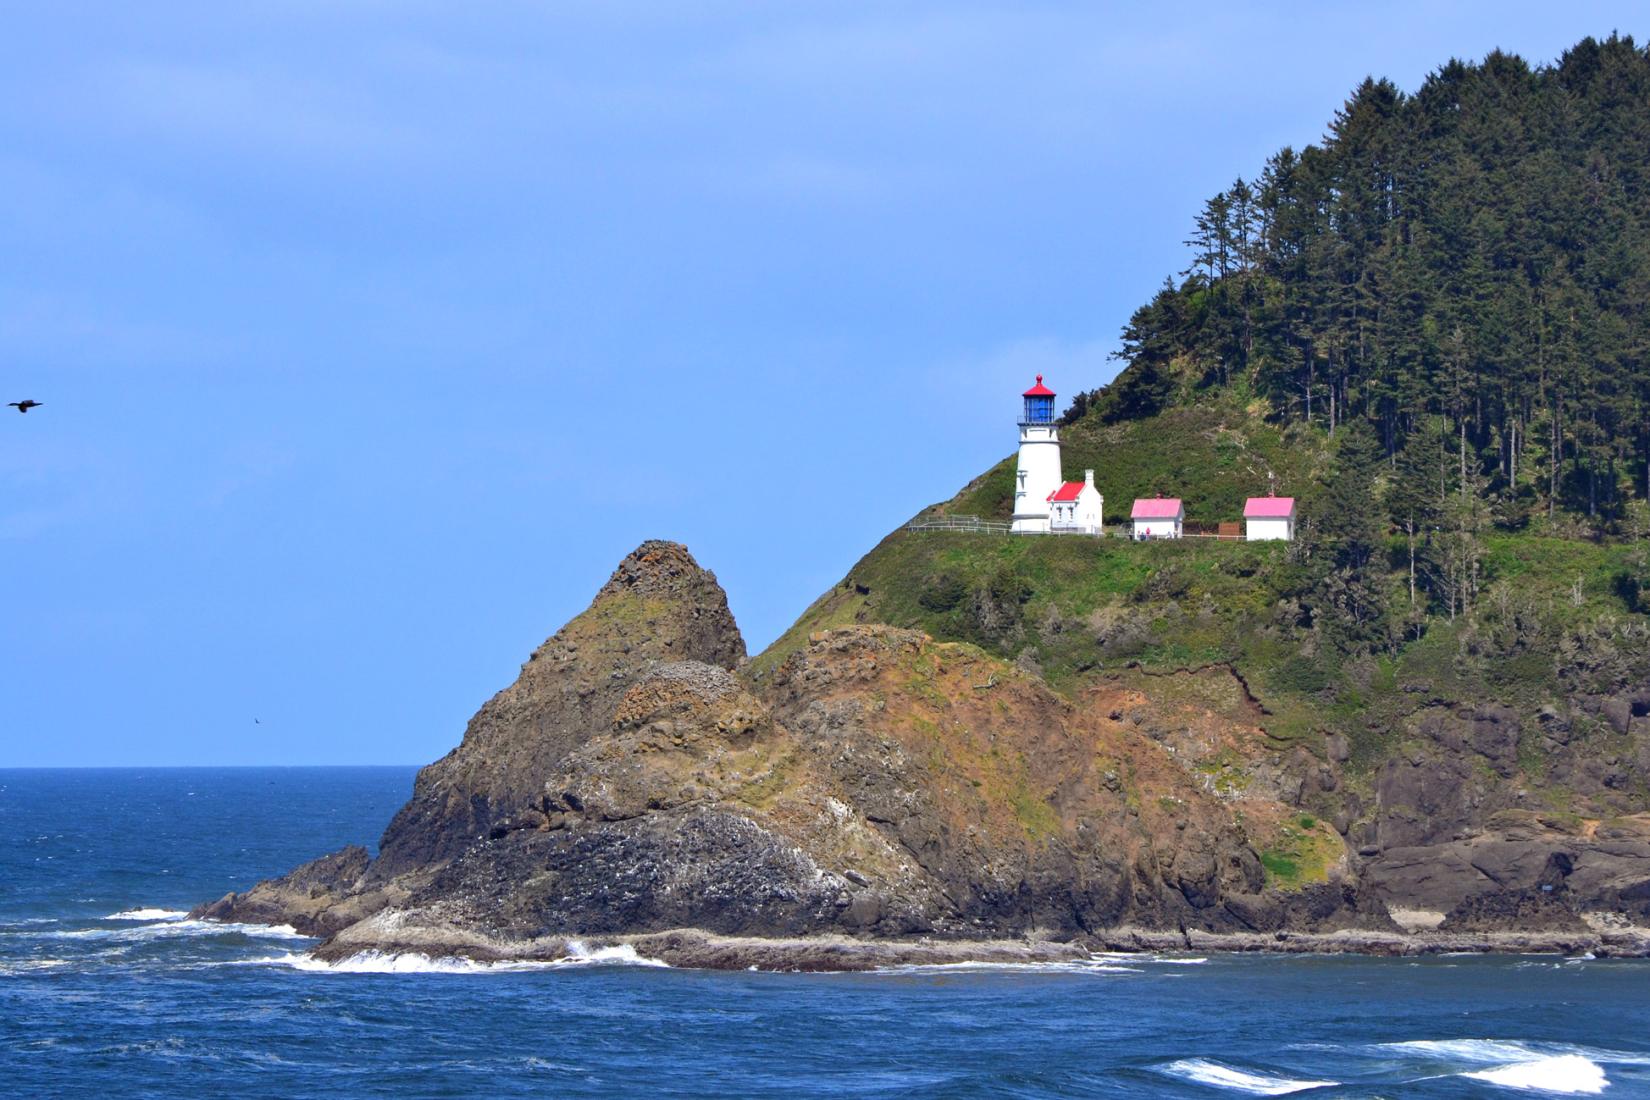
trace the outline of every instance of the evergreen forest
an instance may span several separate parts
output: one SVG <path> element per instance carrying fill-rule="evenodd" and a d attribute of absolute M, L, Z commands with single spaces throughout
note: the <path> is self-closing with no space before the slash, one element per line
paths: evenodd
<path fill-rule="evenodd" d="M 1485 502 L 1497 524 L 1515 526 L 1568 513 L 1599 534 L 1619 531 L 1630 500 L 1650 498 L 1650 54 L 1625 36 L 1603 40 L 1585 39 L 1548 68 L 1497 51 L 1478 64 L 1448 62 L 1411 95 L 1386 80 L 1366 79 L 1334 117 L 1321 144 L 1277 152 L 1253 179 L 1240 179 L 1205 203 L 1189 236 L 1191 266 L 1133 315 L 1123 335 L 1128 369 L 1111 388 L 1079 397 L 1066 421 L 1094 410 L 1108 422 L 1150 415 L 1172 401 L 1189 368 L 1194 387 L 1241 385 L 1266 402 L 1278 421 L 1316 424 L 1331 434 L 1366 425 L 1382 455 L 1412 488 L 1439 479 Z M 1394 501 L 1396 522 L 1431 527 L 1441 493 Z"/>
<path fill-rule="evenodd" d="M 1124 534 L 1131 499 L 1158 493 L 1185 498 L 1188 525 L 1205 533 L 1240 516 L 1244 498 L 1271 490 L 1300 499 L 1299 538 L 1290 544 L 1131 544 L 1125 539 L 1023 539 L 900 531 L 889 536 L 762 658 L 772 665 L 821 627 L 865 620 L 914 627 L 1027 663 L 1058 685 L 1080 685 L 1136 667 L 1156 675 L 1228 662 L 1269 702 L 1268 731 L 1338 729 L 1376 753 L 1418 699 L 1491 700 L 1537 711 L 1560 700 L 1596 700 L 1650 675 L 1650 52 L 1620 35 L 1582 41 L 1547 66 L 1502 53 L 1442 65 L 1411 94 L 1383 79 L 1365 79 L 1332 117 L 1320 144 L 1276 152 L 1253 178 L 1239 178 L 1190 217 L 1188 264 L 1128 318 L 1121 340 L 1122 371 L 1110 384 L 1077 396 L 1060 420 L 1066 474 L 1094 468 L 1113 534 Z M 1006 519 L 1011 511 L 1015 458 L 1011 455 L 926 514 Z"/>

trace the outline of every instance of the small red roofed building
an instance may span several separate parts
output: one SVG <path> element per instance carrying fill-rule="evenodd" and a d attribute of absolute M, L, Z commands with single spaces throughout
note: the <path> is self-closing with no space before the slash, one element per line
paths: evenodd
<path fill-rule="evenodd" d="M 1086 469 L 1083 482 L 1064 482 L 1047 497 L 1050 513 L 1051 531 L 1097 535 L 1102 534 L 1103 495 L 1095 488 L 1093 469 Z"/>
<path fill-rule="evenodd" d="M 1244 510 L 1247 541 L 1293 540 L 1295 532 L 1296 506 L 1294 498 L 1269 496 L 1248 498 Z"/>
<path fill-rule="evenodd" d="M 1183 502 L 1178 498 L 1159 497 L 1135 499 L 1131 513 L 1133 528 L 1133 538 L 1137 540 L 1167 538 L 1181 538 L 1183 529 L 1184 515 Z"/>

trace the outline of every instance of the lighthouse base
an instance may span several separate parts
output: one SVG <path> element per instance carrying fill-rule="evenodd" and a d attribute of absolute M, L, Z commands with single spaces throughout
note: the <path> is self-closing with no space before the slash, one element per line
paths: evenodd
<path fill-rule="evenodd" d="M 1011 519 L 1011 532 L 1015 534 L 1045 534 L 1051 532 L 1051 525 L 1050 516 L 1046 513 L 1035 513 L 1025 514 L 1015 513 Z"/>

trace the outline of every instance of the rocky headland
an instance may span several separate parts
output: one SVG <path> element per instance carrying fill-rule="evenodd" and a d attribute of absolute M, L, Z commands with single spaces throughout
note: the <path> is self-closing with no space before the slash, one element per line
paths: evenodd
<path fill-rule="evenodd" d="M 531 654 L 516 681 L 480 708 L 456 749 L 419 773 L 411 798 L 388 825 L 376 856 L 352 846 L 196 909 L 194 917 L 287 924 L 320 938 L 319 957 L 406 952 L 490 959 L 551 959 L 612 945 L 678 965 L 816 970 L 962 961 L 1052 961 L 1108 950 L 1357 951 L 1399 955 L 1468 950 L 1650 955 L 1650 813 L 1628 812 L 1601 819 L 1529 808 L 1517 785 L 1521 716 L 1497 707 L 1418 707 L 1414 738 L 1354 783 L 1352 753 L 1342 738 L 1281 742 L 1266 730 L 1266 706 L 1230 665 L 1183 669 L 1174 685 L 1127 667 L 1054 690 L 1032 663 L 870 621 L 811 631 L 771 662 L 751 662 L 718 582 L 679 544 L 649 541 L 626 558 L 589 607 Z"/>
<path fill-rule="evenodd" d="M 1012 428 L 1025 452 L 1005 458 L 877 544 L 765 651 L 749 656 L 719 585 L 680 545 L 650 541 L 624 560 L 590 607 L 534 652 L 515 681 L 479 710 L 455 751 L 425 769 L 373 854 L 351 847 L 200 909 L 207 916 L 282 922 L 324 938 L 322 956 L 377 950 L 543 958 L 608 946 L 689 965 L 841 968 L 904 961 L 1079 957 L 1091 950 L 1650 952 L 1650 222 L 1650 50 L 1615 35 L 1581 41 L 1548 66 L 1504 54 L 1443 65 L 1409 95 L 1388 80 L 1364 79 L 1311 147 L 1283 149 L 1205 203 L 1190 227 L 1191 262 L 1134 309 L 1119 335 L 1122 372 L 1064 407 L 1039 376 Z M 1088 537 L 1159 496 L 1183 503 L 1186 538 Z M 1001 534 L 1068 486 L 1074 493 L 1066 536 Z M 1269 542 L 1231 537 L 1260 494 L 1276 492 Z"/>

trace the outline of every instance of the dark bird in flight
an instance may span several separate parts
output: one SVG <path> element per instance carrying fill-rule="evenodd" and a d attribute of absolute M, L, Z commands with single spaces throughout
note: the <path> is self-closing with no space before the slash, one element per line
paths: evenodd
<path fill-rule="evenodd" d="M 16 407 L 20 413 L 25 414 L 32 408 L 40 407 L 43 403 L 30 399 L 26 400 L 8 403 L 9 407 Z"/>

